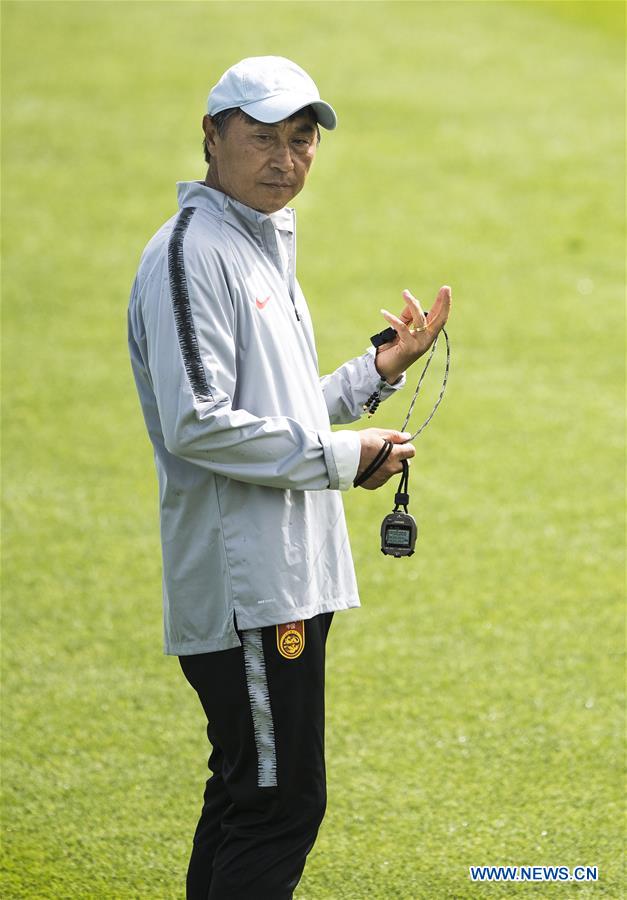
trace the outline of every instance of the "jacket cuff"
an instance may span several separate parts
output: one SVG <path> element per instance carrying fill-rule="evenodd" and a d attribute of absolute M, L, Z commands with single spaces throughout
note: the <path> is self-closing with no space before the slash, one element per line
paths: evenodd
<path fill-rule="evenodd" d="M 403 373 L 397 381 L 391 385 L 380 375 L 376 368 L 375 362 L 376 352 L 376 348 L 372 346 L 366 350 L 364 355 L 366 359 L 366 366 L 369 374 L 372 378 L 375 385 L 381 392 L 381 399 L 384 400 L 391 396 L 405 385 L 406 381 L 406 373 Z"/>
<path fill-rule="evenodd" d="M 361 452 L 361 442 L 358 432 L 346 430 L 336 432 L 320 433 L 320 437 L 322 444 L 329 477 L 329 489 L 345 491 L 349 489 L 352 485 L 358 469 Z"/>

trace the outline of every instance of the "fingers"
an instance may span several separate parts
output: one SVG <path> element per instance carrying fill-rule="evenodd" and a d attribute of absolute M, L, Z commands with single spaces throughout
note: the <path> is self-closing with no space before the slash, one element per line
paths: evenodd
<path fill-rule="evenodd" d="M 405 338 L 427 330 L 437 333 L 447 321 L 450 311 L 452 300 L 451 288 L 447 284 L 440 288 L 431 310 L 425 314 L 419 301 L 407 288 L 401 293 L 406 304 L 398 318 L 387 310 L 381 308 L 381 313 L 389 324 L 393 326 L 399 335 Z"/>
<path fill-rule="evenodd" d="M 452 295 L 451 288 L 446 285 L 440 288 L 435 301 L 431 309 L 428 314 L 428 324 L 430 328 L 437 325 L 439 330 L 446 322 L 449 315 L 452 302 Z"/>
<path fill-rule="evenodd" d="M 414 457 L 416 452 L 413 444 L 409 443 L 404 443 L 395 450 L 391 452 L 399 459 L 410 459 Z"/>
<path fill-rule="evenodd" d="M 360 461 L 357 472 L 357 479 L 361 476 L 381 452 L 385 441 L 389 441 L 394 445 L 386 460 L 376 469 L 368 480 L 359 485 L 373 491 L 384 484 L 392 477 L 402 471 L 402 460 L 412 458 L 415 454 L 415 447 L 408 441 L 411 437 L 410 433 L 389 429 L 369 428 L 359 432 L 361 447 Z"/>
<path fill-rule="evenodd" d="M 420 303 L 411 293 L 407 288 L 401 293 L 412 313 L 412 320 L 415 328 L 421 328 L 425 326 L 426 318 Z"/>
<path fill-rule="evenodd" d="M 381 309 L 380 311 L 386 321 L 394 327 L 399 335 L 408 336 L 410 333 L 408 326 L 403 320 L 395 316 L 385 309 Z"/>
<path fill-rule="evenodd" d="M 411 438 L 411 433 L 407 432 L 401 432 L 393 430 L 386 430 L 380 429 L 381 436 L 395 444 L 401 444 L 406 442 Z"/>
<path fill-rule="evenodd" d="M 375 490 L 387 483 L 393 477 L 400 474 L 403 470 L 402 461 L 406 459 L 411 459 L 415 454 L 415 448 L 412 444 L 406 443 L 395 445 L 387 459 L 372 475 L 369 479 L 360 485 L 367 490 Z"/>
<path fill-rule="evenodd" d="M 396 430 L 376 429 L 371 429 L 372 432 L 376 432 L 379 438 L 390 441 L 391 443 L 401 445 L 405 448 L 410 448 L 410 452 L 402 455 L 401 458 L 408 458 L 414 455 L 415 451 L 412 444 L 407 443 L 411 438 L 411 432 L 401 432 Z"/>
<path fill-rule="evenodd" d="M 414 445 L 410 443 L 406 443 L 395 446 L 388 457 L 387 464 L 390 471 L 389 478 L 393 474 L 399 473 L 402 469 L 401 461 L 412 459 L 416 453 Z"/>

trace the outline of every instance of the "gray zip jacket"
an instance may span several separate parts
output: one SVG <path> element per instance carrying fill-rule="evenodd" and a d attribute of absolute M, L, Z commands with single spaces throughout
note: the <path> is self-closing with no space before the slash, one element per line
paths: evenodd
<path fill-rule="evenodd" d="M 368 397 L 379 388 L 384 399 L 403 383 L 390 387 L 377 374 L 372 349 L 320 379 L 310 314 L 295 276 L 295 223 L 291 208 L 267 216 L 197 182 L 178 184 L 179 212 L 160 229 L 145 249 L 132 290 L 129 309 L 129 343 L 132 366 L 158 472 L 163 563 L 165 653 L 179 655 L 216 651 L 239 646 L 237 630 L 283 623 L 360 605 L 340 493 L 351 485 L 358 466 L 361 445 L 357 432 L 331 430 L 331 425 L 357 420 Z"/>

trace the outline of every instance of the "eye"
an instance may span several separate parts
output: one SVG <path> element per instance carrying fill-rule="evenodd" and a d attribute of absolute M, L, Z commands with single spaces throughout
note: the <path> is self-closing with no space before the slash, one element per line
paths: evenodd
<path fill-rule="evenodd" d="M 255 134 L 255 138 L 263 142 L 267 142 L 271 140 L 272 140 L 272 135 L 265 133 L 257 133 L 259 134 Z"/>

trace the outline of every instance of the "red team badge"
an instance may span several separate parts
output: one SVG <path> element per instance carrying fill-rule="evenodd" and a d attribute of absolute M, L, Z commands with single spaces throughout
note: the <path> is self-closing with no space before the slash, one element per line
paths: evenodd
<path fill-rule="evenodd" d="M 296 622 L 291 622 L 276 626 L 277 647 L 281 655 L 287 659 L 294 659 L 300 656 L 304 648 L 305 642 L 304 620 Z"/>

